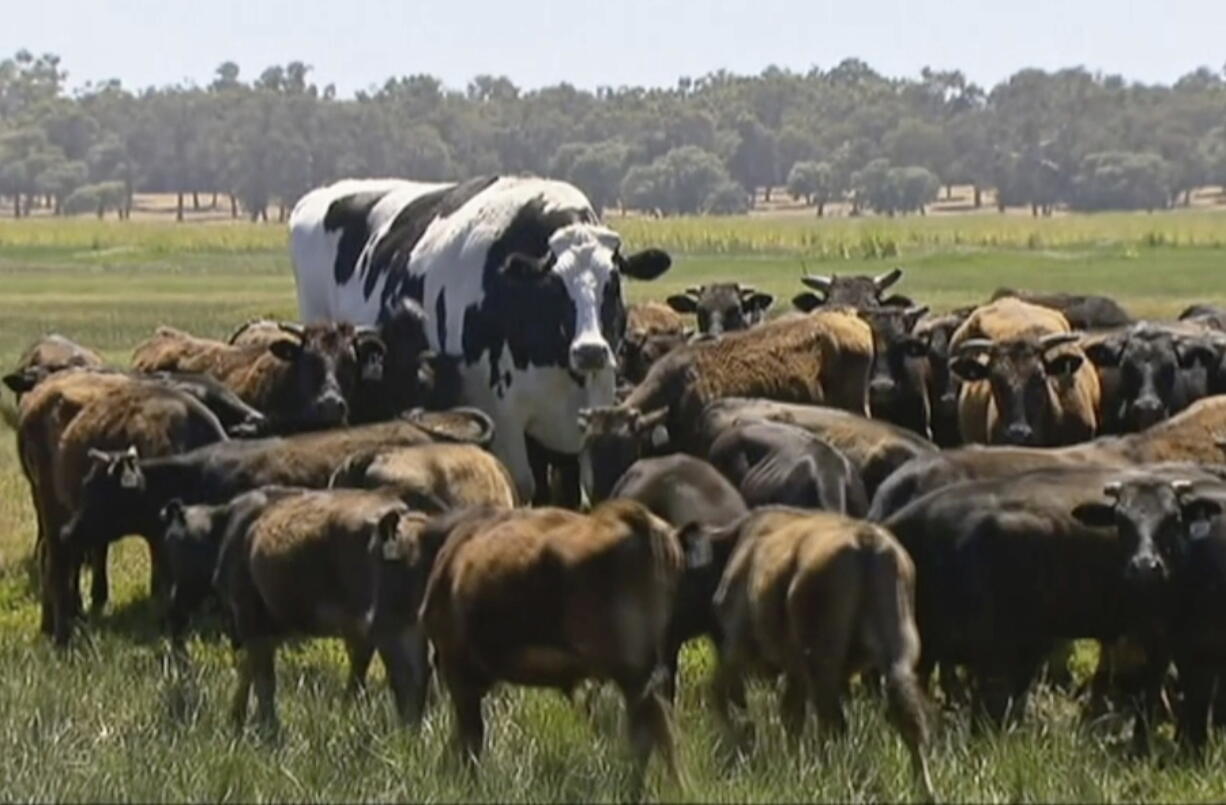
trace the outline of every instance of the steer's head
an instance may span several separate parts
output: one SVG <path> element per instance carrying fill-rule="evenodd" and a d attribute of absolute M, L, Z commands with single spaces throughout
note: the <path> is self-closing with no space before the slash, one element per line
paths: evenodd
<path fill-rule="evenodd" d="M 801 280 L 804 285 L 817 293 L 804 292 L 792 298 L 794 306 L 801 311 L 809 312 L 820 306 L 866 308 L 882 305 L 910 307 L 912 303 L 908 298 L 900 295 L 883 296 L 884 292 L 899 280 L 903 273 L 902 268 L 896 268 L 875 277 L 864 275 L 841 276 L 805 275 Z"/>
<path fill-rule="evenodd" d="M 761 321 L 774 301 L 773 295 L 758 291 L 751 286 L 742 286 L 736 282 L 691 286 L 682 294 L 670 296 L 666 301 L 672 309 L 680 313 L 691 313 L 696 315 L 699 333 L 715 336 L 728 332 L 745 329 Z"/>
<path fill-rule="evenodd" d="M 1182 569 L 1188 556 L 1191 541 L 1209 536 L 1216 527 L 1215 519 L 1222 513 L 1221 503 L 1215 497 L 1198 492 L 1192 480 L 1144 479 L 1111 482 L 1103 489 L 1109 503 L 1092 502 L 1080 505 L 1072 512 L 1076 518 L 1087 525 L 1116 528 L 1125 559 L 1124 578 L 1132 586 L 1147 587 L 1167 581 Z"/>
<path fill-rule="evenodd" d="M 1217 353 L 1202 339 L 1170 332 L 1162 328 L 1143 324 L 1115 337 L 1101 340 L 1086 347 L 1086 355 L 1099 367 L 1119 367 L 1119 383 L 1118 396 L 1120 408 L 1117 414 L 1124 429 L 1130 431 L 1145 429 L 1175 413 L 1177 388 L 1181 373 L 1186 373 L 1184 385 L 1193 382 L 1195 373 L 1201 373 L 1200 392 L 1187 396 L 1198 397 L 1204 394 L 1204 373 L 1217 362 Z"/>
<path fill-rule="evenodd" d="M 869 386 L 870 405 L 874 417 L 885 418 L 900 424 L 926 431 L 928 426 L 927 373 L 928 343 L 914 333 L 916 323 L 928 311 L 927 307 L 902 308 L 898 307 L 875 307 L 861 310 L 857 314 L 871 326 L 874 343 L 874 357 Z M 915 420 L 904 422 L 900 419 L 911 419 L 912 412 Z"/>
<path fill-rule="evenodd" d="M 283 363 L 274 407 L 278 418 L 295 428 L 324 428 L 347 424 L 351 405 L 362 379 L 369 381 L 381 377 L 386 348 L 377 332 L 368 328 L 355 328 L 347 323 L 328 322 L 304 326 L 284 324 L 280 326 L 297 337 L 272 342 L 267 348 Z"/>
<path fill-rule="evenodd" d="M 964 382 L 989 381 L 999 420 L 997 430 L 1005 443 L 1020 445 L 1042 445 L 1048 443 L 1049 435 L 1046 431 L 1046 424 L 1050 419 L 1052 390 L 1048 383 L 1072 378 L 1084 362 L 1084 354 L 1069 346 L 1081 338 L 1077 333 L 1055 333 L 1036 338 L 1032 336 L 996 341 L 985 339 L 970 339 L 959 345 L 951 360 L 951 368 Z"/>
<path fill-rule="evenodd" d="M 513 251 L 503 261 L 501 271 L 509 286 L 508 303 L 522 302 L 524 308 L 506 312 L 514 316 L 505 323 L 513 352 L 517 344 L 527 351 L 552 361 L 556 352 L 556 341 L 559 337 L 568 342 L 563 355 L 556 355 L 571 371 L 584 376 L 613 369 L 615 356 L 625 329 L 626 312 L 621 289 L 621 275 L 649 281 L 667 271 L 672 261 L 663 251 L 650 249 L 626 256 L 621 253 L 621 238 L 613 231 L 594 223 L 576 223 L 558 229 L 548 239 L 547 254 L 539 256 Z"/>
<path fill-rule="evenodd" d="M 87 454 L 88 465 L 81 483 L 78 505 L 71 519 L 63 528 L 59 536 L 64 542 L 85 548 L 128 533 L 154 534 L 158 527 L 145 508 L 147 481 L 136 447 L 131 445 L 127 450 L 110 452 L 90 448 Z"/>
<path fill-rule="evenodd" d="M 580 460 L 583 483 L 594 503 L 604 500 L 625 471 L 647 452 L 652 442 L 667 440 L 666 433 L 660 434 L 656 429 L 662 429 L 668 412 L 667 407 L 646 414 L 633 406 L 587 408 L 580 411 L 578 423 L 582 434 L 582 445 Z"/>

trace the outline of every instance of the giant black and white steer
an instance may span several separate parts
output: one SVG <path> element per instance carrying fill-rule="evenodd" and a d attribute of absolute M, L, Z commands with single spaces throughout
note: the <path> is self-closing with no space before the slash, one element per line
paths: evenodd
<path fill-rule="evenodd" d="M 571 184 L 530 177 L 483 177 L 456 184 L 432 184 L 395 180 L 344 180 L 306 194 L 293 209 L 290 225 L 301 320 L 342 320 L 373 326 L 402 298 L 413 298 L 426 311 L 432 350 L 460 358 L 463 402 L 490 413 L 497 428 L 492 448 L 511 471 L 523 499 L 531 501 L 535 487 L 525 445 L 525 435 L 558 453 L 575 454 L 580 450 L 579 408 L 613 404 L 615 359 L 626 321 L 619 276 L 651 280 L 670 268 L 669 255 L 654 249 L 623 256 L 619 235 L 601 224 L 588 199 Z"/>

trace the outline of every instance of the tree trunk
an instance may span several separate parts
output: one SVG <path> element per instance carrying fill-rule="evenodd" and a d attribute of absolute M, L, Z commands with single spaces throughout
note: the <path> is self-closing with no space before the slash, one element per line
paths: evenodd
<path fill-rule="evenodd" d="M 193 211 L 198 212 L 200 209 L 200 204 L 199 195 L 198 191 L 194 190 L 192 192 L 192 199 Z"/>
<path fill-rule="evenodd" d="M 15 192 L 13 196 L 13 215 L 14 219 L 21 219 L 21 196 L 20 192 Z"/>
<path fill-rule="evenodd" d="M 824 206 L 825 202 L 820 200 L 817 204 L 817 212 L 816 210 L 817 217 L 824 217 Z"/>
<path fill-rule="evenodd" d="M 926 211 L 925 206 L 921 204 L 918 209 L 919 214 L 926 217 Z"/>
<path fill-rule="evenodd" d="M 1037 204 L 1032 202 L 1030 206 L 1031 206 L 1032 216 L 1036 218 L 1039 216 L 1039 208 Z"/>
<path fill-rule="evenodd" d="M 769 184 L 764 187 L 764 202 L 771 202 L 771 187 Z"/>
<path fill-rule="evenodd" d="M 996 203 L 997 208 L 999 213 L 1004 214 L 1006 210 L 1006 205 L 1002 198 L 998 195 Z"/>
<path fill-rule="evenodd" d="M 285 203 L 282 199 L 278 204 L 278 223 L 284 223 L 286 219 L 286 207 Z"/>
<path fill-rule="evenodd" d="M 232 192 L 229 196 L 232 219 L 237 219 L 239 216 L 237 200 Z"/>
<path fill-rule="evenodd" d="M 105 200 L 100 198 L 97 206 L 96 215 L 98 220 L 102 220 L 104 216 L 105 210 Z"/>
<path fill-rule="evenodd" d="M 953 197 L 952 192 L 952 184 L 946 184 L 946 200 L 952 200 Z"/>
<path fill-rule="evenodd" d="M 973 186 L 974 205 L 975 209 L 980 209 L 982 205 L 982 189 L 977 185 Z"/>
<path fill-rule="evenodd" d="M 218 195 L 217 191 L 213 191 L 210 206 L 211 211 L 217 208 L 218 199 Z"/>
<path fill-rule="evenodd" d="M 184 219 L 184 192 L 180 189 L 177 193 L 176 216 L 176 221 L 181 223 Z"/>

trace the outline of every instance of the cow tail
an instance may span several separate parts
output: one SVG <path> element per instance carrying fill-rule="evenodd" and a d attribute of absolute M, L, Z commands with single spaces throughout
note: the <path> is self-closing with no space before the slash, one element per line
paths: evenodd
<path fill-rule="evenodd" d="M 20 419 L 20 415 L 16 406 L 12 403 L 6 400 L 0 400 L 0 420 L 7 427 L 15 432 L 17 431 Z"/>

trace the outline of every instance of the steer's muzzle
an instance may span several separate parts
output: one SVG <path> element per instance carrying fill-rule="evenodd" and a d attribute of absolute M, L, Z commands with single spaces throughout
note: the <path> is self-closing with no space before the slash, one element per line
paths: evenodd
<path fill-rule="evenodd" d="M 1148 585 L 1162 581 L 1166 575 L 1166 567 L 1159 557 L 1152 554 L 1145 554 L 1133 557 L 1125 567 L 1125 579 L 1134 584 Z"/>
<path fill-rule="evenodd" d="M 1156 397 L 1143 397 L 1136 400 L 1133 406 L 1135 425 L 1143 430 L 1163 419 L 1164 407 L 1160 399 Z"/>
<path fill-rule="evenodd" d="M 316 402 L 313 420 L 320 425 L 331 425 L 340 424 L 346 421 L 348 413 L 347 403 L 340 394 L 330 393 L 323 396 Z"/>
<path fill-rule="evenodd" d="M 584 373 L 601 371 L 612 366 L 612 355 L 608 346 L 603 343 L 585 343 L 572 346 L 570 352 L 570 359 L 571 367 L 575 372 Z"/>
<path fill-rule="evenodd" d="M 1030 425 L 1023 423 L 1015 423 L 1006 428 L 1004 434 L 1005 441 L 1009 444 L 1018 445 L 1029 445 L 1033 443 L 1035 438 L 1035 434 L 1033 429 Z"/>

